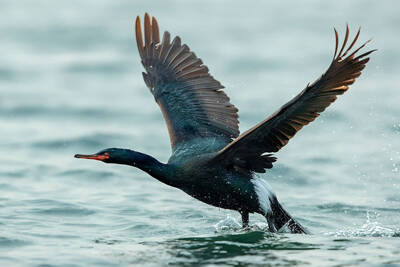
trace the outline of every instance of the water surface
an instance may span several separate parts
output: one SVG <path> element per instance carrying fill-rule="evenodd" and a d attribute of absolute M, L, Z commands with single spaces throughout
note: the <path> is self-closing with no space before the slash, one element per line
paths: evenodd
<path fill-rule="evenodd" d="M 0 69 L 0 265 L 49 266 L 191 265 L 198 263 L 206 265 L 358 265 L 400 264 L 400 120 L 399 5 L 396 1 L 367 1 L 303 2 L 291 1 L 283 3 L 220 1 L 68 1 L 20 0 L 16 1 L 0 1 L 0 48 L 2 52 Z M 239 108 L 242 131 L 265 118 L 320 75 L 328 66 L 334 50 L 333 25 L 343 37 L 346 21 L 354 32 L 362 24 L 361 41 L 373 38 L 370 48 L 379 48 L 356 84 L 317 120 L 305 128 L 279 153 L 275 167 L 265 175 L 283 205 L 314 235 L 269 234 L 263 217 L 251 215 L 251 230 L 240 230 L 240 216 L 236 213 L 205 205 L 133 168 L 73 159 L 74 153 L 92 153 L 107 147 L 125 147 L 148 153 L 165 162 L 170 154 L 169 138 L 161 113 L 144 84 L 133 32 L 134 18 L 146 11 L 157 17 L 161 28 L 181 37 L 209 67 L 213 75 L 224 84 L 232 102 Z"/>

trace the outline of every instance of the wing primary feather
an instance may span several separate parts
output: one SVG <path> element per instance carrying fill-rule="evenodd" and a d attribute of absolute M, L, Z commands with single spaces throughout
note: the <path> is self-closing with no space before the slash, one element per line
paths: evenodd
<path fill-rule="evenodd" d="M 171 55 L 171 57 L 168 61 L 170 62 L 166 65 L 169 67 L 174 68 L 174 64 L 176 59 L 187 51 L 189 50 L 187 46 L 185 45 L 181 45 L 183 46 L 180 46 L 176 51 L 175 50 L 173 55 Z"/>
<path fill-rule="evenodd" d="M 168 48 L 169 48 L 170 42 L 170 33 L 167 31 L 165 31 L 163 35 L 162 44 L 161 42 L 160 52 L 158 58 L 158 59 L 163 61 Z"/>
<path fill-rule="evenodd" d="M 347 24 L 346 26 L 346 32 L 342 47 L 341 48 L 341 49 L 338 55 L 338 58 L 341 58 L 342 57 L 342 53 L 347 43 L 349 35 L 349 28 Z"/>
<path fill-rule="evenodd" d="M 338 48 L 339 40 L 338 34 L 336 28 L 334 28 L 335 38 L 335 53 L 334 51 L 333 61 L 336 57 L 337 52 Z"/>
<path fill-rule="evenodd" d="M 372 49 L 374 50 L 371 50 L 356 57 L 355 60 L 358 60 L 369 55 L 370 54 L 378 50 L 376 49 Z M 369 60 L 369 58 L 364 59 L 365 61 L 361 63 L 366 64 Z"/>
<path fill-rule="evenodd" d="M 177 43 L 181 44 L 180 43 L 180 39 L 179 37 L 175 37 L 172 42 L 165 54 L 163 58 L 163 59 L 162 63 L 165 64 L 168 60 L 170 56 L 170 55 L 177 46 Z"/>
<path fill-rule="evenodd" d="M 194 67 L 203 65 L 203 63 L 201 59 L 195 58 L 193 59 L 189 59 L 184 61 L 178 65 L 177 64 L 176 69 L 178 73 L 183 71 L 187 69 L 188 68 L 192 68 Z"/>
<path fill-rule="evenodd" d="M 356 35 L 354 39 L 343 55 L 344 58 L 347 54 L 352 48 L 358 39 L 358 38 L 360 34 L 361 27 L 359 27 L 359 28 Z"/>
<path fill-rule="evenodd" d="M 135 26 L 136 38 L 138 50 L 141 57 L 142 59 L 144 55 L 144 51 L 143 42 L 141 28 L 140 18 L 141 17 L 137 16 Z"/>
<path fill-rule="evenodd" d="M 152 18 L 152 39 L 155 44 L 158 44 L 160 42 L 159 29 L 157 21 L 153 16 Z"/>
<path fill-rule="evenodd" d="M 151 42 L 152 32 L 151 27 L 150 18 L 147 12 L 145 15 L 144 23 L 145 41 L 145 46 L 147 47 L 149 46 Z"/>
<path fill-rule="evenodd" d="M 181 65 L 188 60 L 189 62 L 201 60 L 193 56 L 192 52 L 188 52 L 190 53 L 187 53 L 182 56 L 175 62 L 173 67 L 176 72 L 180 72 L 178 71 L 182 69 Z"/>
<path fill-rule="evenodd" d="M 354 55 L 364 47 L 365 47 L 365 45 L 369 43 L 372 39 L 367 40 L 365 43 L 364 43 L 357 49 L 351 53 L 348 57 L 349 58 L 353 57 Z"/>
<path fill-rule="evenodd" d="M 177 75 L 177 79 L 179 79 L 185 76 L 187 76 L 187 78 L 189 78 L 188 76 L 192 74 L 193 75 L 204 73 L 206 73 L 208 72 L 208 68 L 204 65 L 193 69 L 188 69 L 181 72 Z"/>

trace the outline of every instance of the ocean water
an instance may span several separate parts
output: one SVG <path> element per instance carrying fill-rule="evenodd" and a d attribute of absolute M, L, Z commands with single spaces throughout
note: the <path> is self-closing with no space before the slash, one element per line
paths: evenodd
<path fill-rule="evenodd" d="M 400 52 L 399 48 L 400 4 L 396 1 L 250 1 L 89 1 L 1 0 L 0 5 L 0 127 L 0 266 L 113 266 L 218 265 L 233 266 L 304 265 L 327 266 L 379 265 L 400 266 Z M 74 153 L 92 153 L 108 147 L 125 147 L 148 153 L 165 162 L 170 154 L 169 137 L 161 114 L 143 81 L 133 28 L 134 18 L 147 12 L 157 17 L 161 29 L 179 35 L 208 66 L 212 74 L 226 86 L 226 92 L 239 110 L 241 131 L 245 130 L 268 116 L 326 70 L 333 55 L 334 45 L 333 27 L 337 28 L 342 39 L 347 22 L 353 34 L 362 25 L 360 42 L 373 38 L 368 48 L 377 48 L 362 75 L 352 87 L 319 118 L 300 132 L 278 153 L 276 166 L 264 175 L 287 210 L 309 229 L 312 235 L 273 234 L 266 232 L 266 222 L 261 216 L 251 215 L 251 230 L 241 230 L 239 213 L 209 206 L 193 199 L 176 189 L 168 187 L 135 168 L 74 159 Z"/>

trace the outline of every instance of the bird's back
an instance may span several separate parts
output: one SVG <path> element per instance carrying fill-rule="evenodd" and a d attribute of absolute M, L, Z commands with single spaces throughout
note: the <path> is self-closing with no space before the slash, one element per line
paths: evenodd
<path fill-rule="evenodd" d="M 213 154 L 219 151 L 229 143 L 230 139 L 223 137 L 209 137 L 205 138 L 197 138 L 192 140 L 188 142 L 183 142 L 177 145 L 174 150 L 168 162 L 170 164 L 182 164 L 187 161 L 191 161 L 196 158 L 205 158 L 201 156 L 207 157 L 207 155 Z"/>

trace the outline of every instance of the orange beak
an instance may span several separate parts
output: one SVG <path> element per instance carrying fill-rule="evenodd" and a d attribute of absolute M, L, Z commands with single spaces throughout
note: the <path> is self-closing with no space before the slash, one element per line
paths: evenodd
<path fill-rule="evenodd" d="M 77 158 L 92 159 L 96 160 L 103 161 L 107 159 L 109 159 L 110 156 L 106 154 L 96 155 L 97 154 L 87 155 L 77 154 L 73 157 Z"/>

